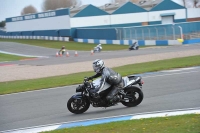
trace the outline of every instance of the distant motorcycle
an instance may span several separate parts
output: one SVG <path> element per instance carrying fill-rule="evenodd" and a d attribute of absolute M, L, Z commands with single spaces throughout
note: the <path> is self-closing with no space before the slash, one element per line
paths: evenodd
<path fill-rule="evenodd" d="M 110 84 L 106 83 L 105 84 L 103 88 L 102 88 L 98 91 L 99 95 L 100 96 L 95 96 L 91 93 L 90 92 L 91 89 L 94 89 L 99 86 L 100 82 L 100 78 L 93 81 L 94 82 L 90 82 L 89 83 L 88 78 L 84 78 L 83 84 L 78 86 L 76 89 L 76 94 L 71 97 L 68 101 L 67 103 L 67 107 L 69 111 L 75 114 L 79 114 L 83 113 L 88 110 L 89 106 L 90 108 L 90 104 L 94 107 L 108 107 L 116 105 L 118 103 L 113 103 L 107 102 L 106 97 L 107 94 L 111 91 L 112 87 Z M 132 76 L 123 77 L 123 81 L 125 85 L 118 93 L 117 96 L 118 94 L 121 98 L 120 102 L 125 106 L 129 107 L 133 107 L 138 105 L 142 102 L 143 98 L 142 86 L 143 82 L 141 79 L 143 79 L 139 76 L 130 75 Z"/>
<path fill-rule="evenodd" d="M 137 42 L 133 43 L 129 48 L 130 52 L 132 50 L 138 50 L 139 48 L 139 44 L 138 46 Z"/>
<path fill-rule="evenodd" d="M 94 48 L 93 52 L 94 50 L 94 54 L 96 52 L 101 52 L 102 48 L 101 44 L 99 44 L 95 47 Z"/>

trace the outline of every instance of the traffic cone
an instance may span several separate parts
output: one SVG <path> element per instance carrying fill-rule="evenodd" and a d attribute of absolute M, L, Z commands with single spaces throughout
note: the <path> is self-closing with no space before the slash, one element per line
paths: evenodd
<path fill-rule="evenodd" d="M 92 51 L 91 49 L 91 55 L 95 54 L 94 53 L 93 49 Z"/>
<path fill-rule="evenodd" d="M 69 57 L 69 52 L 66 52 L 66 57 Z"/>
<path fill-rule="evenodd" d="M 59 56 L 57 51 L 56 56 L 57 58 Z"/>
<path fill-rule="evenodd" d="M 76 50 L 75 52 L 75 56 L 78 56 L 78 52 Z"/>
<path fill-rule="evenodd" d="M 62 57 L 62 53 L 58 54 L 61 56 L 59 57 Z"/>

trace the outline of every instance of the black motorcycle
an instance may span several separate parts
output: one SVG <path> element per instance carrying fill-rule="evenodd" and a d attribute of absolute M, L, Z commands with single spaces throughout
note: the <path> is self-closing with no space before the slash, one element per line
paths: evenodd
<path fill-rule="evenodd" d="M 139 44 L 138 46 L 137 42 L 133 43 L 129 48 L 129 50 L 138 50 L 139 48 Z"/>
<path fill-rule="evenodd" d="M 90 108 L 90 104 L 94 107 L 108 107 L 116 105 L 117 103 L 114 103 L 107 102 L 106 97 L 106 96 L 112 88 L 112 86 L 106 83 L 105 83 L 104 87 L 99 90 L 98 93 L 100 95 L 96 96 L 91 93 L 90 92 L 91 89 L 93 89 L 99 85 L 100 81 L 100 79 L 97 79 L 91 82 L 89 82 L 87 78 L 84 78 L 83 84 L 78 86 L 76 89 L 76 94 L 71 97 L 68 101 L 67 103 L 67 107 L 69 111 L 75 114 L 79 114 L 83 113 L 88 110 L 89 106 Z M 133 107 L 138 105 L 142 102 L 143 98 L 142 86 L 143 82 L 141 77 L 132 75 L 133 76 L 128 76 L 123 78 L 124 86 L 124 88 L 119 91 L 117 95 L 119 95 L 121 98 L 120 102 L 125 106 L 129 107 Z"/>

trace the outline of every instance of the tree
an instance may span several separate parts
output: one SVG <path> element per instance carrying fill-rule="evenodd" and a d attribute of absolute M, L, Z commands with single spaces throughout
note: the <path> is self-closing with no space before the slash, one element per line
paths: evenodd
<path fill-rule="evenodd" d="M 5 21 L 1 21 L 0 23 L 0 27 L 5 27 L 6 24 Z"/>
<path fill-rule="evenodd" d="M 81 0 L 44 0 L 42 7 L 43 11 L 52 10 L 54 10 L 60 8 L 68 8 L 74 6 L 80 6 L 81 4 Z"/>
<path fill-rule="evenodd" d="M 37 13 L 37 12 L 36 8 L 31 5 L 24 7 L 21 12 L 21 15 L 23 15 L 31 13 Z"/>

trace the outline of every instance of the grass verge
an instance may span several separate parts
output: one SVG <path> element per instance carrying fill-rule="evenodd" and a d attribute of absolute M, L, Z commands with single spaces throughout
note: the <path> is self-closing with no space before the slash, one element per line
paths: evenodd
<path fill-rule="evenodd" d="M 51 131 L 45 132 L 46 133 L 199 133 L 200 131 L 200 115 L 198 114 L 193 114 L 189 115 L 185 115 L 168 117 L 152 118 L 136 120 L 123 121 L 119 122 L 115 122 L 103 124 L 88 126 L 69 128 Z"/>
<path fill-rule="evenodd" d="M 27 59 L 30 57 L 26 57 L 13 55 L 0 53 L 0 62 L 7 61 L 11 61 L 18 60 Z"/>
<path fill-rule="evenodd" d="M 88 76 L 90 76 L 94 74 L 94 72 L 81 72 L 83 73 L 78 73 L 74 74 L 59 76 L 45 78 L 26 80 L 16 81 L 4 82 L 0 82 L 0 95 L 5 94 L 20 92 L 28 91 L 33 90 L 37 90 L 47 88 L 62 86 L 71 85 L 75 84 L 82 83 L 83 77 Z M 120 67 L 119 67 L 113 68 L 123 76 L 148 72 L 151 72 L 163 70 L 167 70 L 175 68 L 179 68 L 195 66 L 200 66 L 200 54 L 199 56 L 195 56 L 180 58 L 169 59 L 165 60 L 150 62 L 127 65 Z"/>
<path fill-rule="evenodd" d="M 66 49 L 71 50 L 88 51 L 89 51 L 94 48 L 97 44 L 81 43 L 75 42 L 69 41 L 71 42 L 54 41 L 44 40 L 35 40 L 19 39 L 0 39 L 0 42 L 15 42 L 19 43 L 32 45 L 37 46 L 52 48 L 60 49 L 63 45 L 64 47 L 65 45 Z M 103 44 L 102 46 L 104 51 L 117 50 L 129 49 L 128 48 L 128 46 L 124 45 L 109 45 Z"/>

